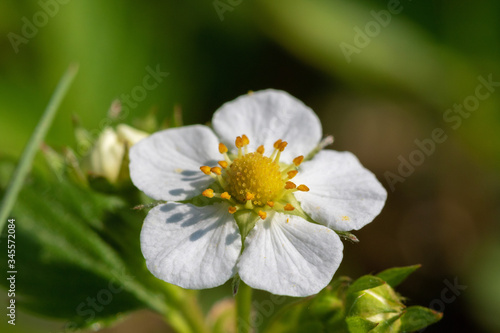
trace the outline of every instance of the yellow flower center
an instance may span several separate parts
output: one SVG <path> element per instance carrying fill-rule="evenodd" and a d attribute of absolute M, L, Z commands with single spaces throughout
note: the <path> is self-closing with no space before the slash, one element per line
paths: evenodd
<path fill-rule="evenodd" d="M 227 184 L 226 191 L 241 204 L 246 202 L 247 193 L 251 193 L 254 197 L 252 203 L 256 206 L 264 206 L 268 201 L 272 201 L 282 190 L 285 186 L 285 182 L 282 178 L 279 164 L 274 162 L 268 157 L 256 152 L 247 154 L 235 159 L 226 171 L 224 179 Z"/>
<path fill-rule="evenodd" d="M 205 174 L 213 178 L 218 185 L 213 188 L 222 188 L 222 192 L 215 192 L 212 187 L 202 191 L 202 195 L 208 198 L 215 198 L 226 200 L 230 205 L 228 209 L 229 213 L 233 214 L 240 210 L 252 210 L 262 219 L 266 219 L 268 211 L 292 212 L 296 208 L 289 202 L 294 191 L 309 191 L 308 187 L 303 184 L 298 186 L 291 181 L 298 173 L 297 167 L 302 163 L 304 156 L 297 156 L 290 165 L 279 164 L 281 152 L 287 147 L 287 142 L 279 140 L 274 143 L 274 150 L 269 157 L 264 156 L 265 149 L 260 145 L 253 154 L 248 152 L 249 139 L 245 134 L 236 138 L 235 145 L 238 149 L 238 155 L 232 160 L 228 154 L 228 148 L 223 144 L 219 143 L 219 152 L 224 156 L 224 160 L 218 162 L 219 166 L 212 167 L 208 166 L 201 166 L 200 170 Z"/>

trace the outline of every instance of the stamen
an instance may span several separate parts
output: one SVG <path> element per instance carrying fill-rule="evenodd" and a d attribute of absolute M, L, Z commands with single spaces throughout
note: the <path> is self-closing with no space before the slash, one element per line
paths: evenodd
<path fill-rule="evenodd" d="M 228 166 L 228 162 L 226 161 L 219 161 L 218 164 L 224 169 L 226 169 Z"/>
<path fill-rule="evenodd" d="M 242 156 L 242 152 L 241 148 L 244 146 L 243 143 L 243 139 L 239 136 L 238 136 L 235 141 L 235 144 L 238 149 L 238 157 L 241 157 Z"/>
<path fill-rule="evenodd" d="M 223 199 L 225 199 L 229 200 L 231 197 L 232 196 L 227 193 L 229 192 L 224 192 L 219 196 Z"/>
<path fill-rule="evenodd" d="M 276 141 L 273 146 L 274 146 L 275 149 L 279 149 L 279 145 L 281 144 L 282 140 L 280 139 Z"/>
<path fill-rule="evenodd" d="M 246 195 L 246 200 L 249 201 L 254 199 L 255 195 L 249 192 L 247 192 Z"/>
<path fill-rule="evenodd" d="M 297 187 L 297 188 L 299 191 L 308 192 L 309 190 L 309 189 L 306 185 L 302 184 Z"/>
<path fill-rule="evenodd" d="M 211 170 L 211 172 L 215 173 L 217 175 L 221 175 L 222 173 L 222 171 L 220 167 L 212 167 Z"/>
<path fill-rule="evenodd" d="M 289 179 L 291 179 L 295 177 L 298 173 L 298 171 L 296 170 L 291 170 L 293 171 L 289 171 L 287 174 Z"/>
<path fill-rule="evenodd" d="M 222 154 L 224 154 L 228 152 L 228 149 L 223 143 L 219 143 L 219 152 Z"/>
<path fill-rule="evenodd" d="M 263 145 L 262 145 L 258 147 L 256 151 L 261 154 L 263 155 L 265 151 L 265 149 Z"/>
<path fill-rule="evenodd" d="M 265 220 L 267 216 L 267 213 L 261 210 L 259 210 L 258 214 L 262 220 Z"/>
<path fill-rule="evenodd" d="M 288 203 L 284 206 L 284 210 L 289 211 L 293 211 L 295 209 L 294 205 L 293 207 L 290 203 Z"/>
<path fill-rule="evenodd" d="M 207 189 L 202 192 L 202 195 L 209 198 L 213 198 L 214 197 L 214 193 L 213 189 Z"/>
<path fill-rule="evenodd" d="M 231 206 L 228 208 L 228 212 L 231 214 L 234 214 L 237 210 L 237 208 L 233 206 Z"/>
<path fill-rule="evenodd" d="M 278 148 L 280 152 L 284 151 L 284 150 L 286 147 L 288 143 L 285 141 L 284 141 L 280 143 Z"/>
<path fill-rule="evenodd" d="M 299 166 L 303 161 L 304 160 L 304 156 L 302 155 L 300 156 L 299 156 L 295 158 L 294 157 L 293 163 L 296 165 L 294 166 Z"/>
<path fill-rule="evenodd" d="M 204 174 L 209 175 L 211 174 L 211 168 L 208 166 L 201 166 L 200 169 Z"/>
<path fill-rule="evenodd" d="M 248 138 L 244 133 L 242 136 L 243 145 L 246 146 L 250 143 L 249 139 Z"/>
<path fill-rule="evenodd" d="M 244 133 L 242 136 L 242 139 L 244 147 L 244 153 L 247 154 L 248 154 L 248 145 L 250 142 L 248 138 Z"/>
<path fill-rule="evenodd" d="M 274 202 L 273 201 L 269 201 L 268 200 L 267 205 L 272 208 L 273 206 L 274 208 Z"/>
<path fill-rule="evenodd" d="M 296 184 L 290 181 L 287 181 L 285 184 L 285 189 L 294 189 L 296 188 Z"/>

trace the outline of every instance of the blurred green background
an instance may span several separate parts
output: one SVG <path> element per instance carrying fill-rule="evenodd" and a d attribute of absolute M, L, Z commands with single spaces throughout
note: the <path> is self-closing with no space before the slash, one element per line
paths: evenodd
<path fill-rule="evenodd" d="M 123 102 L 143 81 L 149 69 L 158 69 L 169 74 L 155 88 L 131 104 L 125 122 L 133 124 L 135 119 L 154 110 L 158 119 L 171 118 L 175 106 L 181 106 L 185 124 L 206 123 L 221 104 L 251 90 L 270 88 L 286 90 L 313 108 L 322 120 L 324 133 L 336 136 L 333 149 L 353 151 L 366 167 L 374 172 L 389 192 L 387 205 L 376 221 L 355 234 L 362 241 L 358 244 L 345 243 L 344 260 L 338 273 L 354 277 L 392 267 L 419 263 L 424 266 L 400 288 L 402 294 L 409 297 L 408 304 L 418 304 L 445 311 L 442 321 L 428 328 L 425 332 L 500 332 L 500 227 L 500 84 L 481 88 L 484 99 L 474 99 L 481 78 L 500 83 L 500 2 L 490 0 L 475 3 L 463 1 L 339 1 L 318 0 L 236 1 L 96 1 L 56 0 L 26 1 L 2 0 L 0 9 L 0 157 L 17 159 L 37 123 L 60 76 L 71 62 L 79 63 L 80 71 L 45 140 L 55 148 L 74 144 L 71 114 L 77 114 L 85 127 L 97 131 L 102 130 L 111 102 L 119 97 Z M 437 127 L 443 129 L 447 139 L 415 166 L 415 170 L 392 190 L 387 180 L 388 172 L 397 175 L 401 161 L 418 155 L 415 140 L 426 141 Z M 129 322 L 107 330 L 115 332 L 148 332 L 164 330 L 159 317 L 147 312 L 133 315 Z M 20 313 L 15 332 L 54 332 L 57 323 Z M 227 288 L 203 292 L 202 297 L 206 304 L 229 293 Z M 457 283 L 468 288 L 450 294 L 446 287 Z M 470 103 L 460 114 L 448 110 L 461 103 Z M 11 329 L 3 319 L 0 328 Z"/>

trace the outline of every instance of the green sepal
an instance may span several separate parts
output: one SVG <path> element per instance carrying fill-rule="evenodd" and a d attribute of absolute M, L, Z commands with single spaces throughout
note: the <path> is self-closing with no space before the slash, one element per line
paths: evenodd
<path fill-rule="evenodd" d="M 354 317 L 350 317 L 346 318 L 346 321 L 347 327 L 350 333 L 365 333 L 369 332 L 378 325 L 378 324 L 358 316 L 352 316 Z"/>
<path fill-rule="evenodd" d="M 411 306 L 406 309 L 403 314 L 401 318 L 401 332 L 411 332 L 419 330 L 424 328 L 438 321 L 442 318 L 443 314 L 435 311 L 431 309 L 419 306 Z"/>
<path fill-rule="evenodd" d="M 376 276 L 385 281 L 392 287 L 394 288 L 404 281 L 408 276 L 421 267 L 421 264 L 415 265 L 402 267 L 398 267 L 387 269 L 377 274 Z"/>
<path fill-rule="evenodd" d="M 370 289 L 371 289 L 387 283 L 384 280 L 376 276 L 370 275 L 364 275 L 353 282 L 349 287 L 347 291 L 347 294 L 355 293 L 363 290 Z"/>
<path fill-rule="evenodd" d="M 246 238 L 246 237 L 250 231 L 254 228 L 255 224 L 260 218 L 253 210 L 241 210 L 233 214 L 234 217 L 239 228 L 239 229 L 242 239 L 243 245 Z"/>

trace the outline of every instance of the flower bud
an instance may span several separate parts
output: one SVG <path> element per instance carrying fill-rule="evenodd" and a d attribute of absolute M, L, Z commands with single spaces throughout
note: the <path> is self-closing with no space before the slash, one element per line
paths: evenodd
<path fill-rule="evenodd" d="M 94 144 L 86 160 L 87 171 L 96 176 L 101 176 L 108 180 L 111 184 L 115 184 L 119 181 L 120 171 L 122 169 L 124 161 L 127 161 L 127 152 L 130 147 L 142 139 L 148 136 L 148 134 L 124 124 L 119 124 L 115 130 L 109 127 L 104 130 Z"/>

